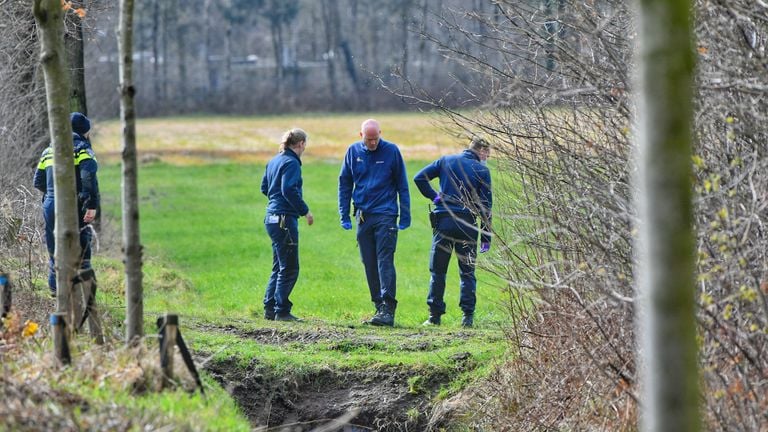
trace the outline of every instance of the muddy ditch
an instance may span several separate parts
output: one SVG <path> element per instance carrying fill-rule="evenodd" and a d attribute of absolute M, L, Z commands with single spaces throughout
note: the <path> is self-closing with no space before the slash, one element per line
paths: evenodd
<path fill-rule="evenodd" d="M 364 369 L 344 370 L 326 368 L 279 375 L 273 368 L 255 359 L 245 366 L 235 356 L 221 361 L 209 361 L 204 369 L 230 393 L 256 428 L 273 428 L 277 430 L 308 431 L 331 420 L 356 412 L 345 431 L 420 431 L 441 426 L 449 420 L 433 410 L 434 398 L 443 386 L 451 382 L 459 372 L 474 367 L 474 360 L 469 352 L 463 352 L 445 359 L 448 363 L 438 367 L 411 369 L 405 366 L 373 366 Z M 198 330 L 223 332 L 264 344 L 283 345 L 298 343 L 327 343 L 328 348 L 344 352 L 358 350 L 396 350 L 404 352 L 432 351 L 449 342 L 473 337 L 468 331 L 442 334 L 416 332 L 397 335 L 397 339 L 369 334 L 359 334 L 347 328 L 275 328 L 243 329 L 232 326 L 217 326 L 206 324 L 197 324 Z"/>
<path fill-rule="evenodd" d="M 350 421 L 347 431 L 424 431 L 428 424 L 440 427 L 441 421 L 432 417 L 432 399 L 441 386 L 449 382 L 451 374 L 445 370 L 432 372 L 412 371 L 403 368 L 387 367 L 344 371 L 325 369 L 303 375 L 277 376 L 265 366 L 255 361 L 244 368 L 233 358 L 220 362 L 207 364 L 206 369 L 233 397 L 254 426 L 274 428 L 288 427 L 292 431 L 308 431 L 319 425 L 353 412 L 357 413 Z"/>

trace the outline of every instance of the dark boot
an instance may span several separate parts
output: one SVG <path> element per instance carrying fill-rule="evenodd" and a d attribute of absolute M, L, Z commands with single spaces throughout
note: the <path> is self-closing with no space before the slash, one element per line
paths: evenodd
<path fill-rule="evenodd" d="M 374 319 L 380 318 L 384 311 L 384 303 L 382 302 L 378 302 L 380 303 L 375 303 L 376 312 L 372 318 L 364 322 L 367 324 L 375 325 L 373 321 L 374 321 Z"/>
<path fill-rule="evenodd" d="M 463 316 L 461 323 L 461 326 L 465 328 L 469 328 L 473 327 L 473 314 L 469 313 L 465 313 Z"/>
<path fill-rule="evenodd" d="M 428 319 L 421 325 L 426 326 L 440 326 L 441 324 L 441 315 L 437 314 L 434 314 L 430 313 L 430 315 Z"/>
<path fill-rule="evenodd" d="M 275 314 L 273 310 L 265 310 L 264 313 L 264 319 L 272 321 L 275 320 Z"/>
<path fill-rule="evenodd" d="M 374 316 L 369 322 L 371 325 L 378 326 L 385 326 L 394 327 L 394 320 L 395 306 L 384 304 L 381 310 L 381 313 Z"/>
<path fill-rule="evenodd" d="M 293 315 L 290 312 L 286 313 L 276 314 L 274 318 L 275 321 L 298 322 L 303 320 Z"/>

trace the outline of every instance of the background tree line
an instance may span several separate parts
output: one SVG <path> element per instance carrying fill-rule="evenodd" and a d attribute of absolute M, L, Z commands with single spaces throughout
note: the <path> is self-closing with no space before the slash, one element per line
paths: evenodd
<path fill-rule="evenodd" d="M 401 100 L 383 89 L 381 83 L 398 87 L 394 72 L 425 88 L 445 93 L 444 102 L 457 107 L 467 101 L 467 93 L 460 87 L 452 87 L 455 78 L 466 79 L 474 74 L 471 68 L 448 61 L 443 51 L 426 40 L 421 34 L 441 32 L 439 17 L 453 10 L 462 11 L 452 17 L 465 22 L 464 11 L 491 13 L 495 10 L 491 2 L 448 0 L 150 0 L 137 9 L 135 44 L 136 79 L 138 92 L 136 102 L 142 116 L 200 112 L 241 114 L 315 110 L 332 111 L 403 109 Z M 100 117 L 114 117 L 117 111 L 115 91 L 117 62 L 114 31 L 115 10 L 107 9 L 88 19 L 85 34 L 87 87 L 90 95 L 92 113 Z M 494 53 L 480 46 L 465 43 L 466 48 L 485 58 L 492 57 Z M 486 31 L 484 23 L 473 23 L 473 30 L 480 36 Z"/>

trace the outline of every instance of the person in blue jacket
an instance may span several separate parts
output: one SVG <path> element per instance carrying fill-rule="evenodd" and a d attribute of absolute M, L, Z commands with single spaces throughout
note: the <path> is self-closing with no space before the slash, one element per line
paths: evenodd
<path fill-rule="evenodd" d="M 299 249 L 298 218 L 306 215 L 307 225 L 313 225 L 314 218 L 303 198 L 301 167 L 300 157 L 305 151 L 308 137 L 306 132 L 297 127 L 288 131 L 283 135 L 280 146 L 281 152 L 268 162 L 261 184 L 261 192 L 268 197 L 268 201 L 264 223 L 267 232 L 272 241 L 273 263 L 263 302 L 265 319 L 280 321 L 301 321 L 290 312 L 293 305 L 289 298 L 299 276 Z"/>
<path fill-rule="evenodd" d="M 444 156 L 425 167 L 415 175 L 414 181 L 422 195 L 434 203 L 436 207 L 431 217 L 433 236 L 430 260 L 431 279 L 427 302 L 431 313 L 424 325 L 440 325 L 442 316 L 446 310 L 444 299 L 447 270 L 452 251 L 456 252 L 460 275 L 460 307 L 463 312 L 462 327 L 473 327 L 476 301 L 476 287 L 475 268 L 478 234 L 477 220 L 480 220 L 481 253 L 487 252 L 490 248 L 491 236 L 490 232 L 492 201 L 490 172 L 485 163 L 490 153 L 489 143 L 481 138 L 473 138 L 468 149 L 457 155 Z M 430 185 L 430 179 L 439 178 L 440 192 L 436 192 Z"/>
<path fill-rule="evenodd" d="M 341 227 L 346 230 L 351 230 L 350 199 L 354 206 L 354 215 L 357 225 L 357 240 L 372 301 L 376 308 L 376 313 L 367 323 L 378 326 L 393 326 L 396 307 L 396 276 L 394 260 L 398 231 L 408 228 L 411 222 L 408 180 L 404 162 L 397 145 L 382 139 L 380 125 L 375 119 L 369 119 L 362 122 L 360 135 L 362 140 L 351 145 L 346 152 L 340 172 L 338 196 Z"/>
<path fill-rule="evenodd" d="M 98 166 L 89 138 L 91 123 L 86 116 L 78 112 L 73 112 L 70 117 L 73 134 L 73 145 L 76 183 L 76 190 L 78 194 L 78 202 L 81 255 L 81 269 L 90 269 L 92 230 L 89 225 L 94 221 L 100 198 L 97 176 Z M 54 177 L 54 153 L 52 147 L 48 147 L 43 151 L 33 178 L 34 187 L 44 193 L 43 202 L 43 214 L 45 222 L 45 238 L 49 256 L 49 270 L 48 283 L 51 295 L 55 297 L 57 289 L 56 284 L 54 256 L 55 252 L 55 238 L 54 234 L 55 222 Z"/>

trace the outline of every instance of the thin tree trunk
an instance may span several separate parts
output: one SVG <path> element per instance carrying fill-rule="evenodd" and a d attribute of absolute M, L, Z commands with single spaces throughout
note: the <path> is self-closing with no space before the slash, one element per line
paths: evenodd
<path fill-rule="evenodd" d="M 160 81 L 160 49 L 159 45 L 160 31 L 160 22 L 161 18 L 160 9 L 160 0 L 153 0 L 152 27 L 152 40 L 151 38 L 153 57 L 153 81 L 154 94 L 152 99 L 155 103 L 154 112 L 159 111 L 159 100 L 161 96 Z"/>
<path fill-rule="evenodd" d="M 335 67 L 335 53 L 336 41 L 334 38 L 336 34 L 334 28 L 336 25 L 333 20 L 333 15 L 331 9 L 335 3 L 335 0 L 326 0 L 322 2 L 322 12 L 325 35 L 325 46 L 326 68 L 332 107 L 335 109 L 338 105 L 338 99 L 339 95 Z"/>
<path fill-rule="evenodd" d="M 690 0 L 640 0 L 640 22 L 638 59 L 639 71 L 639 133 L 638 137 L 639 151 L 639 263 L 638 276 L 639 290 L 640 350 L 642 430 L 658 432 L 670 431 L 683 432 L 700 430 L 698 371 L 695 316 L 695 271 L 691 166 L 694 58 L 692 49 L 691 8 Z"/>
<path fill-rule="evenodd" d="M 79 242 L 77 198 L 75 177 L 73 143 L 69 113 L 70 88 L 69 83 L 69 74 L 65 66 L 66 57 L 64 43 L 63 12 L 60 0 L 34 0 L 33 11 L 38 29 L 41 46 L 40 58 L 43 67 L 46 91 L 50 135 L 54 152 L 55 229 L 56 243 L 55 253 L 57 292 L 57 311 L 66 317 L 67 334 L 71 333 L 74 323 L 71 304 L 72 300 L 72 280 L 78 266 L 80 247 Z M 62 353 L 57 350 L 56 355 L 60 360 Z"/>
<path fill-rule="evenodd" d="M 162 113 L 166 113 L 168 93 L 168 70 L 169 56 L 168 52 L 169 8 L 165 2 L 162 11 L 163 21 L 162 19 L 163 24 L 161 44 L 162 46 L 162 82 L 160 95 Z"/>
<path fill-rule="evenodd" d="M 132 43 L 134 0 L 120 0 L 120 17 L 118 33 L 118 41 L 120 57 L 119 70 L 120 111 L 123 134 L 122 206 L 123 240 L 126 283 L 126 342 L 130 344 L 135 343 L 143 334 L 142 248 L 140 242 L 138 194 L 134 99 L 135 91 L 133 84 L 132 71 L 133 67 L 132 60 L 133 47 Z"/>
<path fill-rule="evenodd" d="M 71 20 L 74 25 L 72 32 L 65 33 L 65 43 L 67 55 L 67 62 L 70 75 L 70 100 L 69 105 L 70 111 L 79 112 L 87 115 L 87 109 L 86 90 L 84 68 L 84 43 L 82 23 L 81 19 L 76 14 L 72 14 Z"/>
<path fill-rule="evenodd" d="M 408 41 L 410 33 L 408 29 L 408 25 L 410 17 L 411 0 L 401 0 L 401 22 L 402 50 L 402 54 L 400 72 L 403 78 L 408 79 L 408 72 L 409 52 Z"/>
<path fill-rule="evenodd" d="M 179 8 L 179 4 L 178 0 L 173 0 L 173 10 L 176 11 L 176 21 L 175 19 L 177 49 L 178 85 L 177 102 L 182 113 L 187 111 L 187 85 L 186 50 L 186 23 L 182 21 L 185 20 L 184 10 Z"/>

